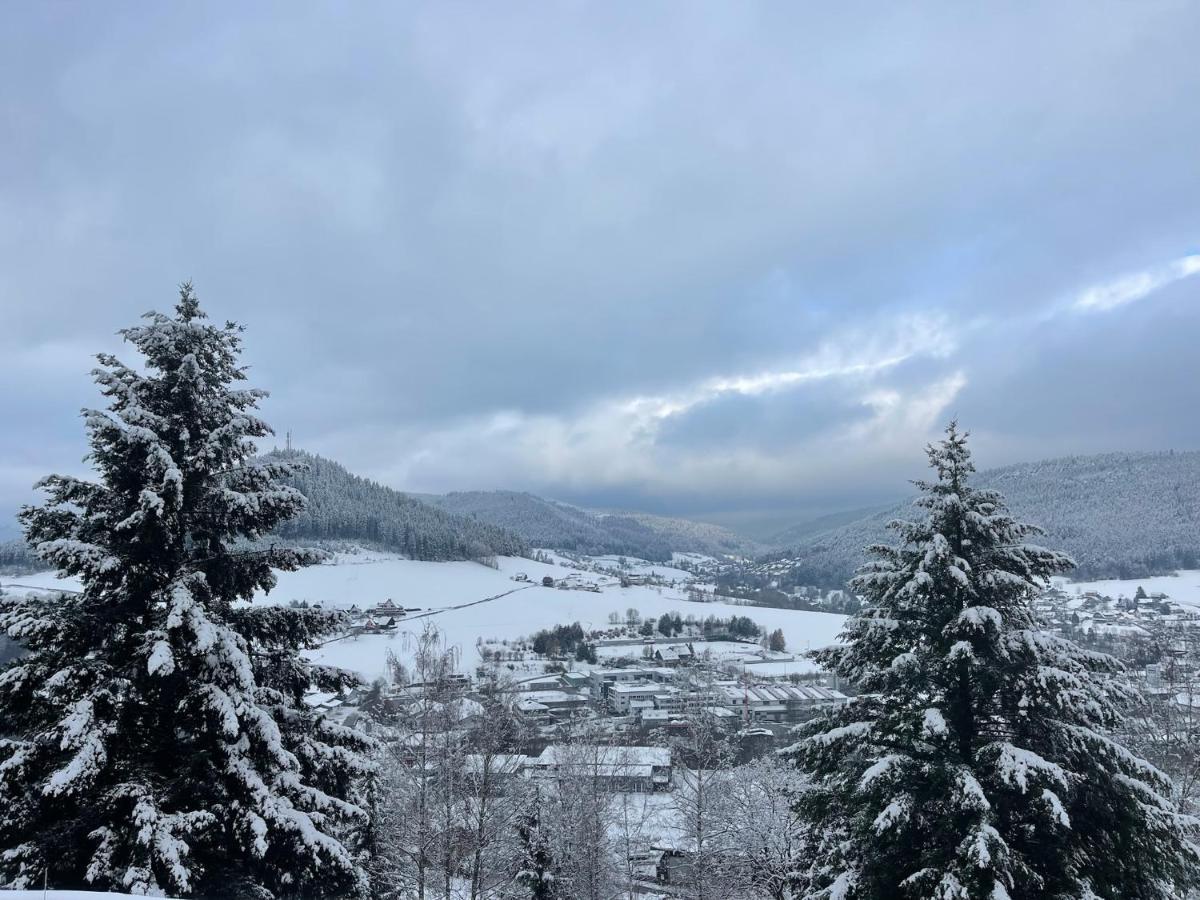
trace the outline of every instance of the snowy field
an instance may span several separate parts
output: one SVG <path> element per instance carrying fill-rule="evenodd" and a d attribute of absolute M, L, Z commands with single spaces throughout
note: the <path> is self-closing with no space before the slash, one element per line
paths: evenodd
<path fill-rule="evenodd" d="M 449 645 L 459 650 L 461 669 L 468 670 L 477 664 L 476 638 L 513 640 L 554 625 L 578 621 L 586 629 L 608 628 L 608 614 L 636 608 L 644 618 L 670 612 L 698 617 L 746 615 L 768 630 L 782 629 L 789 648 L 796 652 L 833 643 L 845 618 L 839 615 L 687 601 L 685 590 L 644 586 L 606 587 L 600 594 L 540 587 L 543 574 L 559 579 L 573 570 L 517 558 L 501 558 L 499 572 L 473 563 L 424 563 L 392 558 L 365 565 L 319 567 L 283 575 L 271 599 L 285 602 L 293 598 L 321 601 L 326 604 L 375 603 L 389 597 L 405 606 L 438 609 L 467 603 L 515 589 L 515 593 L 462 609 L 450 609 L 407 623 L 407 632 L 393 636 L 365 635 L 332 643 L 311 655 L 324 664 L 351 669 L 369 678 L 385 674 L 388 649 L 407 659 L 413 638 L 426 621 L 438 625 Z M 536 584 L 532 587 L 511 581 L 511 575 L 524 571 Z"/>
<path fill-rule="evenodd" d="M 806 675 L 818 672 L 820 668 L 812 661 L 798 656 L 794 661 L 780 662 L 747 663 L 743 667 L 746 674 L 752 677 L 757 676 L 761 677 L 776 678 L 792 675 Z"/>
<path fill-rule="evenodd" d="M 687 581 L 693 577 L 690 572 L 664 564 L 649 562 L 628 557 L 625 558 L 627 565 L 622 570 L 620 563 L 622 557 L 610 555 L 604 556 L 588 557 L 591 562 L 608 569 L 617 570 L 633 575 L 653 576 L 666 581 Z"/>
<path fill-rule="evenodd" d="M 457 648 L 464 671 L 477 665 L 476 638 L 512 640 L 528 636 L 539 629 L 578 621 L 586 628 L 607 628 L 609 613 L 636 608 L 643 617 L 657 617 L 667 611 L 696 617 L 746 615 L 768 630 L 783 629 L 789 651 L 799 656 L 803 651 L 835 642 L 845 617 L 833 614 L 687 601 L 685 588 L 638 586 L 622 588 L 608 581 L 601 593 L 543 588 L 539 582 L 545 574 L 558 580 L 579 570 L 520 558 L 500 558 L 498 571 L 472 562 L 419 562 L 387 554 L 366 551 L 354 554 L 340 554 L 333 563 L 279 575 L 279 584 L 268 600 L 283 603 L 296 599 L 328 606 L 371 606 L 389 598 L 401 606 L 418 607 L 434 614 L 409 620 L 404 631 L 393 636 L 364 636 L 339 640 L 311 654 L 320 662 L 357 671 L 370 678 L 385 674 L 387 653 L 390 649 L 403 659 L 410 657 L 412 638 L 427 621 L 438 626 L 449 645 Z M 1110 596 L 1132 596 L 1140 585 L 1148 593 L 1162 592 L 1178 603 L 1200 607 L 1200 570 L 1186 570 L 1173 575 L 1124 580 L 1058 583 L 1069 593 L 1095 591 Z M 2 583 L 44 588 L 78 589 L 74 579 L 58 580 L 51 572 L 2 578 Z M 792 662 L 772 662 L 747 666 L 750 672 L 764 675 L 805 674 L 815 671 L 811 662 L 799 658 Z M 687 574 L 671 567 L 645 564 L 645 571 L 654 570 L 669 578 Z M 531 586 L 512 581 L 511 576 L 522 571 L 535 583 Z M 490 602 L 476 602 L 508 591 L 515 592 Z M 598 580 L 594 574 L 582 572 L 582 580 Z M 474 603 L 461 609 L 447 608 Z"/>
<path fill-rule="evenodd" d="M 1123 580 L 1105 580 L 1085 582 L 1074 582 L 1056 579 L 1062 588 L 1069 593 L 1095 591 L 1103 595 L 1113 597 L 1133 597 L 1139 587 L 1143 588 L 1147 594 L 1162 593 L 1177 603 L 1200 608 L 1200 570 L 1182 570 L 1173 575 Z"/>
<path fill-rule="evenodd" d="M 296 599 L 328 606 L 372 606 L 390 598 L 399 606 L 420 608 L 433 614 L 400 622 L 403 630 L 395 635 L 365 635 L 336 641 L 309 654 L 321 663 L 356 671 L 369 679 L 386 674 L 387 652 L 391 650 L 402 659 L 410 659 L 414 637 L 427 621 L 438 626 L 448 645 L 459 650 L 460 668 L 466 672 L 478 665 L 477 639 L 515 640 L 552 625 L 579 622 L 586 629 L 608 628 L 608 614 L 636 608 L 644 618 L 669 612 L 698 617 L 748 616 L 766 630 L 782 629 L 790 652 L 798 653 L 835 642 L 845 617 L 826 613 L 752 607 L 721 603 L 696 603 L 686 600 L 686 588 L 607 585 L 601 593 L 540 587 L 544 574 L 559 580 L 576 570 L 520 558 L 499 558 L 499 571 L 473 562 L 418 562 L 383 553 L 365 552 L 339 555 L 335 562 L 279 575 L 279 583 L 268 599 L 283 604 Z M 2 580 L 35 587 L 77 589 L 79 584 L 44 573 Z M 507 596 L 459 609 L 450 609 L 511 591 Z M 808 663 L 798 662 L 785 664 L 801 672 L 813 670 Z M 511 575 L 526 573 L 533 585 L 513 581 Z M 596 580 L 596 576 L 583 573 L 583 580 Z"/>

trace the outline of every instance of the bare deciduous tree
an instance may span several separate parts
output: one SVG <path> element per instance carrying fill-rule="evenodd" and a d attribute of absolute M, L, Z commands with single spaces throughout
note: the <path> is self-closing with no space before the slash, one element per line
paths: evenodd
<path fill-rule="evenodd" d="M 726 732 L 709 706 L 702 706 L 705 688 L 701 685 L 696 707 L 688 714 L 686 735 L 675 742 L 675 787 L 672 793 L 672 806 L 678 818 L 690 864 L 685 889 L 690 900 L 728 900 L 732 884 L 729 848 L 729 825 L 724 812 L 727 803 L 730 783 L 729 767 L 734 757 Z"/>
<path fill-rule="evenodd" d="M 437 629 L 428 623 L 417 639 L 411 670 L 389 654 L 395 697 L 386 720 L 387 732 L 380 761 L 375 818 L 375 850 L 372 861 L 372 878 L 377 895 L 385 898 L 449 896 L 454 862 L 455 795 L 461 788 L 465 752 L 456 732 L 461 715 L 462 687 L 455 677 L 458 661 L 453 650 L 446 648 Z"/>
<path fill-rule="evenodd" d="M 728 845 L 732 855 L 729 862 L 732 878 L 747 896 L 765 896 L 777 900 L 785 900 L 790 896 L 789 885 L 807 850 L 806 833 L 801 819 L 796 811 L 795 800 L 804 788 L 804 780 L 796 768 L 772 755 L 733 769 L 723 801 L 723 815 L 727 825 Z"/>

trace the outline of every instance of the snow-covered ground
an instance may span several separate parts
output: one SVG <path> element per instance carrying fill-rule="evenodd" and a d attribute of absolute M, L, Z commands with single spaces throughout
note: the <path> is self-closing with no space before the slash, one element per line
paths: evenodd
<path fill-rule="evenodd" d="M 829 614 L 687 601 L 684 588 L 606 586 L 600 593 L 540 587 L 544 574 L 559 579 L 573 570 L 519 558 L 500 558 L 498 571 L 472 563 L 423 563 L 391 557 L 368 564 L 321 566 L 283 575 L 271 599 L 282 602 L 294 599 L 318 600 L 326 604 L 373 604 L 389 597 L 403 606 L 436 609 L 459 605 L 516 589 L 505 597 L 460 609 L 450 609 L 402 624 L 406 631 L 393 636 L 365 635 L 334 642 L 313 653 L 313 658 L 325 664 L 351 669 L 369 677 L 384 675 L 388 650 L 405 659 L 411 652 L 412 638 L 427 621 L 436 624 L 450 646 L 459 648 L 461 669 L 467 670 L 477 665 L 476 638 L 513 640 L 554 625 L 578 621 L 584 628 L 607 629 L 609 613 L 636 608 L 644 618 L 670 612 L 703 617 L 748 616 L 766 630 L 782 629 L 789 649 L 797 652 L 835 642 L 845 617 Z M 510 577 L 521 571 L 534 581 L 533 587 L 512 581 Z"/>
<path fill-rule="evenodd" d="M 656 577 L 666 581 L 685 581 L 693 577 L 689 572 L 661 563 L 655 563 L 633 558 L 609 555 L 605 556 L 589 557 L 589 561 L 607 569 L 618 570 L 631 575 L 640 575 Z M 623 558 L 627 564 L 623 569 L 620 564 Z"/>
<path fill-rule="evenodd" d="M 17 575 L 0 575 L 0 587 L 18 592 L 24 587 L 39 588 L 54 590 L 66 590 L 71 591 L 80 589 L 80 584 L 77 578 L 68 578 L 60 579 L 52 572 L 41 572 L 41 573 Z"/>
<path fill-rule="evenodd" d="M 812 661 L 798 655 L 794 661 L 779 662 L 745 663 L 742 670 L 752 677 L 756 676 L 772 678 L 777 678 L 790 675 L 802 675 L 811 674 L 819 671 L 819 667 Z"/>
<path fill-rule="evenodd" d="M 477 663 L 476 638 L 514 640 L 546 627 L 578 621 L 586 628 L 606 628 L 610 613 L 636 608 L 644 618 L 670 612 L 698 617 L 746 615 L 768 630 L 783 629 L 789 652 L 799 653 L 835 642 L 845 617 L 833 614 L 753 607 L 721 603 L 694 603 L 687 600 L 685 587 L 619 586 L 592 573 L 580 572 L 580 580 L 604 583 L 601 593 L 543 588 L 540 579 L 546 574 L 557 580 L 580 570 L 518 558 L 500 558 L 498 571 L 472 562 L 424 562 L 408 560 L 392 554 L 365 551 L 338 555 L 333 563 L 281 575 L 268 600 L 283 603 L 300 600 L 338 606 L 371 606 L 389 598 L 400 605 L 438 612 L 425 618 L 411 619 L 396 636 L 365 636 L 337 641 L 312 654 L 321 662 L 358 671 L 369 678 L 385 674 L 388 649 L 405 659 L 414 636 L 427 621 L 438 625 L 449 645 L 459 648 L 462 669 L 470 669 Z M 1175 575 L 1122 580 L 1059 583 L 1069 593 L 1096 591 L 1109 596 L 1132 596 L 1140 586 L 1148 593 L 1162 592 L 1178 603 L 1200 607 L 1200 570 L 1184 570 Z M 75 579 L 58 580 L 52 572 L 0 578 L 0 583 L 52 589 L 78 589 Z M 774 675 L 813 672 L 812 663 L 798 657 L 794 662 L 760 663 L 750 667 L 751 672 Z M 688 574 L 667 566 L 644 564 L 644 570 L 682 579 Z M 446 609 L 514 590 L 509 596 L 459 609 Z M 510 580 L 518 571 L 529 575 L 531 586 Z"/>
<path fill-rule="evenodd" d="M 599 593 L 542 588 L 539 583 L 544 574 L 559 579 L 576 570 L 517 558 L 501 558 L 499 572 L 473 563 L 428 563 L 378 556 L 366 564 L 356 560 L 281 575 L 279 587 L 271 594 L 274 600 L 306 599 L 329 603 L 373 603 L 389 597 L 405 606 L 438 609 L 467 603 L 515 589 L 516 593 L 462 609 L 451 609 L 408 623 L 408 633 L 389 636 L 362 636 L 333 643 L 312 655 L 323 663 L 353 669 L 369 677 L 385 673 L 388 649 L 405 659 L 413 638 L 426 621 L 436 624 L 450 645 L 458 648 L 463 669 L 478 662 L 475 646 L 477 637 L 513 640 L 553 625 L 578 621 L 586 628 L 607 628 L 609 613 L 635 608 L 645 617 L 671 612 L 698 617 L 748 615 L 766 629 L 782 628 L 790 648 L 797 651 L 834 642 L 844 617 L 826 614 L 689 602 L 683 589 L 609 586 Z M 510 580 L 519 571 L 534 580 L 533 588 Z M 811 671 L 808 663 L 799 663 L 796 671 Z"/>
<path fill-rule="evenodd" d="M 1173 575 L 1123 580 L 1105 580 L 1085 582 L 1072 582 L 1063 580 L 1059 582 L 1062 589 L 1069 593 L 1095 591 L 1103 595 L 1113 597 L 1133 597 L 1139 587 L 1143 588 L 1147 594 L 1162 593 L 1179 604 L 1200 607 L 1200 570 L 1182 570 Z"/>
<path fill-rule="evenodd" d="M 396 635 L 366 635 L 339 640 L 309 654 L 321 663 L 353 670 L 369 678 L 385 675 L 388 650 L 405 660 L 411 656 L 413 638 L 427 622 L 437 625 L 449 646 L 458 648 L 462 670 L 470 670 L 479 662 L 476 639 L 515 640 L 552 625 L 579 622 L 586 629 L 608 628 L 609 613 L 616 612 L 623 618 L 627 609 L 636 608 L 644 618 L 677 611 L 681 616 L 748 616 L 766 630 L 782 629 L 790 652 L 798 653 L 835 642 L 845 617 L 833 614 L 687 601 L 685 587 L 620 586 L 608 579 L 601 593 L 541 587 L 540 581 L 547 574 L 557 581 L 577 570 L 520 558 L 499 558 L 499 570 L 470 562 L 419 562 L 384 553 L 339 554 L 331 563 L 279 575 L 279 583 L 267 599 L 278 604 L 299 600 L 331 606 L 372 606 L 390 598 L 398 605 L 434 612 L 420 619 L 411 614 Z M 0 580 L 36 587 L 78 589 L 76 581 L 56 579 L 51 572 Z M 533 583 L 514 582 L 511 576 L 524 572 Z M 789 665 L 802 672 L 812 670 L 808 663 L 798 662 Z M 511 594 L 485 603 L 476 602 L 511 590 Z M 599 581 L 596 575 L 584 572 L 581 581 Z M 475 603 L 463 609 L 448 608 Z"/>

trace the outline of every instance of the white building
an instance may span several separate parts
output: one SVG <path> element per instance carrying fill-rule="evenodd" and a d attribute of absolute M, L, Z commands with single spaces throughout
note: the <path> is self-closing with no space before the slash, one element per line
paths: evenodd
<path fill-rule="evenodd" d="M 549 745 L 538 758 L 529 761 L 528 768 L 532 778 L 566 777 L 603 779 L 612 790 L 646 792 L 670 789 L 672 775 L 672 766 L 669 748 L 653 747 L 586 745 Z"/>

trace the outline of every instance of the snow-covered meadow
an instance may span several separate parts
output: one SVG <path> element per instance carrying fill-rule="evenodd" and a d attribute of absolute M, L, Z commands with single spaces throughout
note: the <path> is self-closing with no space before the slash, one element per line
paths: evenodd
<path fill-rule="evenodd" d="M 403 631 L 393 636 L 367 635 L 336 641 L 310 654 L 319 662 L 360 672 L 368 678 L 384 674 L 389 649 L 403 659 L 411 652 L 412 638 L 427 621 L 438 626 L 449 646 L 459 649 L 460 667 L 467 670 L 478 662 L 476 639 L 514 640 L 550 626 L 578 621 L 585 629 L 608 627 L 608 616 L 635 607 L 644 618 L 670 612 L 699 617 L 747 615 L 766 630 L 782 629 L 790 649 L 797 652 L 835 642 L 845 617 L 829 614 L 687 601 L 685 588 L 606 585 L 600 593 L 541 587 L 540 582 L 545 574 L 557 579 L 579 570 L 517 558 L 500 558 L 498 571 L 471 562 L 427 563 L 373 554 L 370 562 L 344 562 L 283 574 L 270 599 L 280 603 L 296 599 L 339 605 L 357 604 L 361 607 L 390 599 L 405 606 L 443 612 L 401 623 Z M 459 609 L 448 609 L 509 591 L 505 597 Z M 511 580 L 516 573 L 525 573 L 533 582 L 529 585 Z M 796 671 L 810 671 L 807 662 L 796 661 Z M 581 580 L 597 580 L 593 573 L 581 572 Z"/>
<path fill-rule="evenodd" d="M 449 646 L 459 649 L 460 667 L 467 671 L 477 663 L 476 639 L 513 640 L 554 625 L 578 622 L 586 629 L 608 627 L 608 616 L 635 607 L 644 618 L 671 612 L 698 617 L 744 615 L 768 631 L 782 628 L 789 651 L 796 653 L 835 642 L 846 617 L 833 614 L 688 601 L 685 587 L 633 586 L 622 588 L 611 579 L 570 567 L 541 563 L 522 558 L 501 557 L 498 570 L 474 562 L 420 562 L 389 554 L 365 551 L 338 555 L 329 563 L 279 575 L 278 585 L 265 600 L 278 603 L 302 601 L 330 606 L 367 608 L 390 598 L 398 605 L 434 614 L 411 613 L 396 635 L 367 635 L 337 640 L 309 654 L 318 662 L 355 671 L 369 678 L 385 674 L 388 650 L 405 660 L 412 652 L 413 638 L 427 622 L 437 625 Z M 582 580 L 604 584 L 601 593 L 541 587 L 540 581 L 546 574 L 557 580 L 574 573 Z M 10 581 L 34 587 L 76 589 L 79 585 L 70 579 L 58 580 L 50 573 L 14 577 Z M 781 671 L 812 672 L 811 664 L 799 658 L 793 663 L 764 663 Z M 645 566 L 647 570 L 686 577 L 686 573 L 664 566 Z M 512 581 L 516 573 L 526 573 L 531 583 Z M 511 591 L 508 595 L 483 603 L 475 602 Z"/>
<path fill-rule="evenodd" d="M 263 600 L 279 603 L 302 601 L 330 606 L 366 608 L 388 599 L 408 608 L 419 607 L 395 635 L 365 635 L 335 641 L 310 654 L 322 663 L 354 670 L 369 678 L 385 674 L 388 650 L 404 660 L 410 655 L 414 637 L 427 622 L 437 625 L 449 646 L 459 649 L 460 665 L 465 671 L 477 663 L 476 639 L 511 641 L 550 626 L 578 621 L 586 629 L 607 627 L 610 613 L 636 608 L 644 618 L 674 612 L 695 617 L 746 615 L 768 630 L 782 629 L 795 661 L 755 663 L 748 670 L 763 675 L 813 672 L 813 663 L 798 656 L 803 651 L 835 642 L 846 617 L 834 614 L 688 601 L 684 581 L 689 574 L 673 567 L 628 560 L 628 571 L 680 581 L 676 588 L 640 585 L 621 588 L 614 579 L 574 567 L 567 559 L 554 555 L 555 565 L 522 558 L 501 557 L 498 570 L 474 562 L 420 562 L 385 553 L 363 551 L 339 554 L 329 563 L 279 575 L 279 585 Z M 1178 603 L 1200 607 L 1200 570 L 1185 570 L 1172 575 L 1136 579 L 1081 582 L 1057 581 L 1069 593 L 1096 591 L 1109 596 L 1132 596 L 1140 586 L 1150 593 L 1162 592 Z M 78 582 L 48 572 L 2 579 L 3 583 L 50 589 L 78 589 Z M 602 584 L 601 593 L 541 587 L 540 581 L 547 574 L 557 581 L 574 574 L 578 581 Z M 616 567 L 618 557 L 598 557 L 590 562 Z M 517 572 L 528 575 L 530 583 L 512 581 Z M 638 648 L 618 648 L 620 652 L 634 652 Z M 476 602 L 511 592 L 488 602 Z"/>

